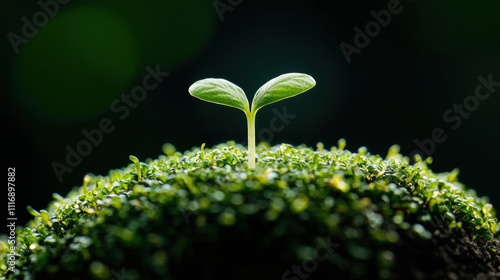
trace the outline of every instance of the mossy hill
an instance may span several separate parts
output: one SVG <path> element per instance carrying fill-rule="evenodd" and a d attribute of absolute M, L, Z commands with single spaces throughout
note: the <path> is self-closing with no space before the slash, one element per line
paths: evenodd
<path fill-rule="evenodd" d="M 414 165 L 393 146 L 385 157 L 369 154 L 364 147 L 354 153 L 344 149 L 345 142 L 339 141 L 339 147 L 325 149 L 321 143 L 314 149 L 303 146 L 280 145 L 273 147 L 261 145 L 257 148 L 257 168 L 251 171 L 246 166 L 246 150 L 243 146 L 230 142 L 202 150 L 194 148 L 181 154 L 170 145 L 165 146 L 165 155 L 120 169 L 112 170 L 105 176 L 86 175 L 83 186 L 70 191 L 66 197 L 55 194 L 45 211 L 29 210 L 36 217 L 24 227 L 17 227 L 17 261 L 14 272 L 8 271 L 7 255 L 10 251 L 6 236 L 2 237 L 0 252 L 0 272 L 8 279 L 117 279 L 139 280 L 177 279 L 500 279 L 499 226 L 494 208 L 487 200 L 457 181 L 458 170 L 437 174 L 428 169 L 429 160 L 418 159 Z"/>

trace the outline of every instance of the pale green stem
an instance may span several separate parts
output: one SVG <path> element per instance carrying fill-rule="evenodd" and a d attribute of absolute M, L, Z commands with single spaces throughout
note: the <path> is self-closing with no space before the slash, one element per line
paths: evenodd
<path fill-rule="evenodd" d="M 248 168 L 251 169 L 255 169 L 255 112 L 250 113 L 246 114 L 247 118 L 248 126 Z"/>

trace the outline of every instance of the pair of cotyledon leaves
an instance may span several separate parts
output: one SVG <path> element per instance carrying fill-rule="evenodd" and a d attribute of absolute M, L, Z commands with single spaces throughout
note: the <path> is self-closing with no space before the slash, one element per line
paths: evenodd
<path fill-rule="evenodd" d="M 189 87 L 189 93 L 193 96 L 203 100 L 240 109 L 244 111 L 247 115 L 256 113 L 261 108 L 269 104 L 288 98 L 295 96 L 308 90 L 315 86 L 316 82 L 312 77 L 306 74 L 296 73 L 287 73 L 279 76 L 270 80 L 258 89 L 253 99 L 251 108 L 243 90 L 238 86 L 224 79 L 210 78 L 199 80 Z"/>

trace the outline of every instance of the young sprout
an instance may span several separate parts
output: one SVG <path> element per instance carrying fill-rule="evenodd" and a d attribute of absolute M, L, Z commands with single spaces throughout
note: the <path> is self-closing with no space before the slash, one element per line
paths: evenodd
<path fill-rule="evenodd" d="M 32 208 L 29 204 L 27 207 L 27 211 L 32 215 L 35 217 L 40 217 L 41 215 L 42 214 Z"/>
<path fill-rule="evenodd" d="M 141 181 L 142 177 L 141 179 L 141 166 L 139 161 L 138 158 L 132 155 L 130 155 L 129 158 L 136 166 L 136 170 L 138 177 L 138 181 Z"/>
<path fill-rule="evenodd" d="M 67 202 L 66 199 L 57 193 L 53 193 L 53 195 L 52 195 L 54 199 L 58 200 L 59 202 L 63 204 Z"/>
<path fill-rule="evenodd" d="M 255 169 L 255 117 L 258 110 L 265 106 L 278 101 L 295 96 L 308 90 L 315 86 L 316 82 L 311 76 L 299 73 L 287 73 L 279 76 L 269 81 L 259 88 L 254 96 L 251 107 L 243 90 L 236 85 L 224 79 L 209 78 L 198 81 L 191 85 L 188 91 L 193 96 L 202 100 L 222 105 L 233 107 L 241 110 L 246 114 L 248 129 L 248 169 Z"/>
<path fill-rule="evenodd" d="M 92 178 L 91 176 L 87 174 L 87 175 L 84 176 L 83 183 L 83 194 L 86 194 L 87 190 L 87 186 L 89 182 L 90 182 Z"/>
<path fill-rule="evenodd" d="M 50 227 L 52 226 L 50 221 L 49 214 L 46 210 L 41 210 L 40 212 L 42 219 L 43 223 L 48 226 Z"/>
<path fill-rule="evenodd" d="M 204 151 L 204 150 L 206 143 L 202 143 L 200 151 L 200 159 L 204 160 L 203 159 L 205 158 Z"/>

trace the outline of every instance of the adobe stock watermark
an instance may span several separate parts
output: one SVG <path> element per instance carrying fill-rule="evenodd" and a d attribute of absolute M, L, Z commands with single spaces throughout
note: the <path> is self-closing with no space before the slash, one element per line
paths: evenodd
<path fill-rule="evenodd" d="M 229 12 L 231 12 L 244 1 L 242 0 L 228 0 L 224 2 L 225 1 L 219 0 L 214 0 L 212 3 L 216 12 L 219 17 L 219 18 L 222 23 L 224 20 L 224 13 Z"/>
<path fill-rule="evenodd" d="M 112 119 L 106 117 L 101 119 L 96 127 L 88 130 L 84 128 L 81 132 L 84 138 L 73 146 L 66 145 L 65 149 L 67 153 L 65 157 L 64 163 L 53 161 L 51 165 L 54 172 L 59 181 L 62 182 L 64 173 L 71 173 L 76 167 L 80 165 L 84 158 L 90 155 L 95 147 L 99 146 L 102 142 L 105 135 L 114 131 L 116 127 Z M 146 99 L 149 92 L 157 88 L 169 74 L 168 72 L 161 72 L 159 63 L 153 68 L 149 66 L 144 67 L 147 73 L 142 79 L 142 83 L 132 88 L 130 93 L 124 93 L 118 98 L 113 101 L 110 106 L 111 112 L 116 113 L 119 120 L 124 121 L 130 114 L 131 110 L 137 108 L 140 102 Z"/>
<path fill-rule="evenodd" d="M 389 0 L 387 4 L 387 8 L 381 10 L 377 12 L 373 10 L 370 11 L 370 14 L 373 19 L 365 24 L 363 30 L 357 26 L 354 27 L 355 34 L 353 38 L 353 45 L 345 42 L 344 41 L 339 44 L 339 46 L 347 62 L 351 64 L 351 56 L 354 54 L 360 54 L 362 49 L 366 48 L 371 42 L 371 40 L 378 36 L 381 33 L 382 29 L 388 26 L 392 20 L 393 15 L 397 15 L 401 13 L 404 9 L 404 8 L 399 0 Z"/>
<path fill-rule="evenodd" d="M 287 113 L 287 106 L 282 106 L 281 111 L 275 108 L 271 109 L 274 115 L 270 120 L 267 126 L 259 129 L 256 135 L 259 142 L 264 142 L 271 143 L 274 138 L 276 133 L 282 132 L 291 122 L 291 120 L 295 119 L 298 115 Z M 247 145 L 246 141 L 241 143 L 244 145 Z"/>
<path fill-rule="evenodd" d="M 491 94 L 495 92 L 500 85 L 500 82 L 494 81 L 491 72 L 486 78 L 482 76 L 478 76 L 478 82 L 474 93 L 464 98 L 460 104 L 453 104 L 452 108 L 446 110 L 443 114 L 443 121 L 446 123 L 451 125 L 451 130 L 456 130 L 461 127 L 464 119 L 468 119 L 472 113 L 479 109 L 480 103 L 485 101 L 491 97 Z M 444 129 L 440 127 L 438 127 L 432 130 L 430 137 L 423 139 L 424 140 L 415 139 L 414 142 L 418 148 L 410 154 L 410 159 L 413 159 L 416 154 L 418 154 L 423 157 L 425 156 L 429 157 L 434 153 L 437 147 L 437 144 L 442 144 L 448 139 L 448 135 Z"/>
<path fill-rule="evenodd" d="M 189 218 L 193 213 L 192 211 L 185 211 L 180 214 L 182 215 L 184 222 L 187 224 L 185 225 L 189 225 L 191 221 L 190 220 Z M 195 213 L 193 214 L 197 214 L 197 212 L 193 212 Z"/>
<path fill-rule="evenodd" d="M 111 273 L 113 276 L 114 277 L 110 279 L 113 280 L 136 280 L 136 277 L 132 275 L 130 275 L 125 268 L 122 268 L 120 272 L 116 271 L 117 270 L 112 270 Z"/>
<path fill-rule="evenodd" d="M 327 260 L 334 254 L 334 249 L 338 248 L 341 244 L 332 242 L 330 234 L 326 239 L 326 243 L 323 239 L 319 238 L 316 239 L 319 245 L 314 249 L 313 258 L 304 260 L 301 265 L 293 265 L 287 270 L 282 274 L 282 280 L 301 280 L 308 279 L 310 275 L 318 269 L 319 263 Z"/>
<path fill-rule="evenodd" d="M 49 19 L 54 17 L 59 13 L 61 5 L 69 4 L 70 0 L 41 0 L 36 3 L 39 5 L 40 9 L 32 15 L 30 19 L 25 16 L 21 18 L 22 26 L 19 34 L 12 32 L 7 33 L 7 37 L 16 55 L 19 51 L 22 44 L 27 44 L 29 40 L 36 36 L 39 29 L 43 27 L 48 23 Z"/>

